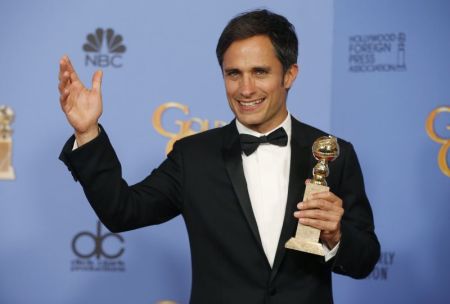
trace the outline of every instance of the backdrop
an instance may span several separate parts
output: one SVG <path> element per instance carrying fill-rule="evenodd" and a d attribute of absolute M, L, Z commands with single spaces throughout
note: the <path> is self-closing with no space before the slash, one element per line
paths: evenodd
<path fill-rule="evenodd" d="M 0 6 L 0 103 L 13 109 L 15 119 L 4 109 L 0 111 L 0 123 L 13 129 L 13 135 L 3 134 L 0 143 L 0 303 L 157 303 L 163 300 L 188 303 L 191 279 L 189 246 L 184 224 L 180 217 L 162 225 L 119 234 L 110 234 L 98 221 L 77 184 L 57 156 L 72 131 L 59 107 L 57 84 L 58 62 L 63 54 L 69 55 L 83 81 L 90 85 L 91 74 L 100 67 L 104 72 L 103 90 L 104 113 L 101 119 L 122 161 L 124 176 L 129 183 L 139 182 L 164 159 L 166 152 L 177 138 L 227 123 L 233 118 L 226 101 L 221 73 L 215 55 L 216 41 L 228 20 L 242 11 L 264 7 L 286 16 L 296 27 L 300 42 L 300 75 L 289 95 L 288 108 L 298 119 L 353 142 L 364 172 L 366 187 L 374 212 L 376 228 L 382 247 L 382 255 L 374 271 L 366 280 L 356 280 L 334 275 L 335 303 L 448 303 L 449 261 L 447 256 L 450 206 L 449 134 L 450 126 L 450 2 L 444 0 L 292 1 L 129 1 L 46 1 L 2 0 Z"/>

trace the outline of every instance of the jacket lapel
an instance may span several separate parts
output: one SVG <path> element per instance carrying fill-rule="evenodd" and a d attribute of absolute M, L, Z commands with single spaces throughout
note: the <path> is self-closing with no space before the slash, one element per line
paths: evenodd
<path fill-rule="evenodd" d="M 248 223 L 256 242 L 264 255 L 265 257 L 256 221 L 252 208 L 242 164 L 242 152 L 237 129 L 234 119 L 226 128 L 228 129 L 224 141 L 224 145 L 223 156 L 226 168 L 231 182 L 245 217 Z"/>
<path fill-rule="evenodd" d="M 305 188 L 305 180 L 311 175 L 311 159 L 312 155 L 311 150 L 311 146 L 305 132 L 302 132 L 301 124 L 292 117 L 291 150 L 291 157 L 289 181 L 287 201 L 285 215 L 281 233 L 273 266 L 271 276 L 271 281 L 275 278 L 285 254 L 286 250 L 284 246 L 288 239 L 294 236 L 298 222 L 293 214 L 297 209 L 297 205 L 302 199 Z"/>

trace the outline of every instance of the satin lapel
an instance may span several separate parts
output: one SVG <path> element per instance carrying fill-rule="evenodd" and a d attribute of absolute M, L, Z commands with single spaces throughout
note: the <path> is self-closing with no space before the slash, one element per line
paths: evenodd
<path fill-rule="evenodd" d="M 248 223 L 254 237 L 259 247 L 263 251 L 262 244 L 256 221 L 252 208 L 248 192 L 247 185 L 243 169 L 241 152 L 242 153 L 237 130 L 235 126 L 235 122 L 233 120 L 228 127 L 230 128 L 228 135 L 230 136 L 225 139 L 225 148 L 223 154 L 225 165 L 231 182 L 245 217 Z"/>
<path fill-rule="evenodd" d="M 305 141 L 300 138 L 305 134 L 299 134 L 298 122 L 293 120 L 292 126 L 291 147 L 291 157 L 289 183 L 288 194 L 285 215 L 283 225 L 271 274 L 271 281 L 275 278 L 285 254 L 285 243 L 292 237 L 294 237 L 298 222 L 293 214 L 297 209 L 296 205 L 301 201 L 305 188 L 305 181 L 310 174 L 311 151 L 311 147 L 305 144 Z"/>

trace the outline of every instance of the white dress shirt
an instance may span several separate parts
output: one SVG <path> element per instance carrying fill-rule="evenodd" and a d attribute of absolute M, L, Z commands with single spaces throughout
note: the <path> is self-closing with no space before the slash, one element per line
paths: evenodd
<path fill-rule="evenodd" d="M 282 126 L 288 135 L 288 142 L 286 146 L 282 147 L 266 143 L 260 144 L 257 150 L 248 156 L 242 152 L 243 168 L 253 211 L 257 224 L 263 248 L 271 267 L 274 261 L 284 219 L 288 192 L 290 167 L 291 153 L 291 116 L 288 114 L 286 118 L 280 125 L 266 133 L 262 134 L 248 128 L 237 120 L 236 125 L 239 133 L 247 134 L 259 137 L 270 133 Z M 334 247 L 331 251 L 323 244 L 326 255 L 324 260 L 329 261 L 336 253 L 338 245 Z"/>

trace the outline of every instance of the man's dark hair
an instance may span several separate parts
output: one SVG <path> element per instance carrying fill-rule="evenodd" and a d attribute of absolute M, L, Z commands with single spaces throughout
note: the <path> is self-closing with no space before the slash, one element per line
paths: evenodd
<path fill-rule="evenodd" d="M 216 49 L 216 53 L 219 64 L 222 68 L 224 54 L 231 44 L 235 41 L 250 38 L 259 35 L 265 35 L 269 37 L 274 48 L 277 56 L 283 67 L 285 73 L 291 66 L 297 62 L 298 50 L 298 40 L 296 35 L 294 26 L 284 17 L 264 9 L 265 10 L 255 10 L 243 13 L 230 20 L 220 36 Z"/>

